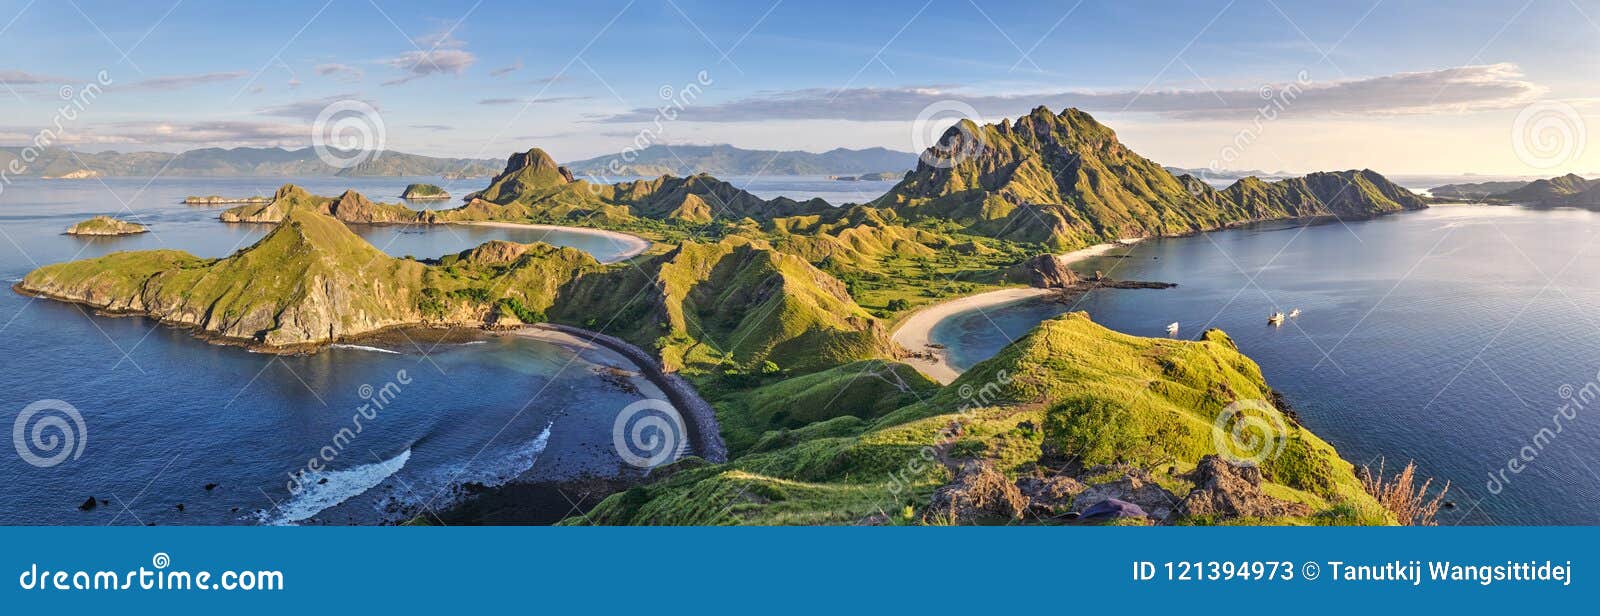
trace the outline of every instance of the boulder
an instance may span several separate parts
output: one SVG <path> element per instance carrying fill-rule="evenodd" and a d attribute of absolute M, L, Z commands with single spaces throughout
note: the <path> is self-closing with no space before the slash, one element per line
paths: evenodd
<path fill-rule="evenodd" d="M 930 511 L 935 516 L 945 516 L 946 521 L 958 524 L 970 524 L 985 520 L 1004 519 L 1020 520 L 1028 507 L 1028 499 L 989 460 L 979 460 L 965 463 L 953 482 L 937 489 L 933 495 Z"/>
<path fill-rule="evenodd" d="M 1241 517 L 1264 518 L 1288 516 L 1306 516 L 1313 513 L 1308 505 L 1281 500 L 1267 495 L 1260 489 L 1262 471 L 1255 465 L 1232 462 L 1213 454 L 1205 456 L 1186 478 L 1197 486 L 1178 504 L 1178 512 L 1183 516 L 1225 519 Z"/>
<path fill-rule="evenodd" d="M 1089 476 L 1100 475 L 1110 471 L 1121 470 L 1124 475 L 1114 480 L 1091 485 L 1077 496 L 1075 503 L 1097 504 L 1106 500 L 1114 500 L 1128 502 L 1136 505 L 1156 521 L 1164 521 L 1169 518 L 1178 499 L 1174 495 L 1151 480 L 1148 473 L 1137 467 L 1092 468 L 1084 475 Z"/>
<path fill-rule="evenodd" d="M 1005 277 L 1008 281 L 1028 284 L 1037 288 L 1065 288 L 1073 286 L 1078 280 L 1077 276 L 1054 255 L 1042 254 L 1033 257 L 1008 269 Z"/>
<path fill-rule="evenodd" d="M 1045 477 L 1023 477 L 1016 482 L 1017 489 L 1028 499 L 1028 510 L 1036 515 L 1047 516 L 1058 515 L 1069 511 L 1077 495 L 1087 489 L 1085 485 L 1073 478 L 1063 475 L 1053 475 Z"/>

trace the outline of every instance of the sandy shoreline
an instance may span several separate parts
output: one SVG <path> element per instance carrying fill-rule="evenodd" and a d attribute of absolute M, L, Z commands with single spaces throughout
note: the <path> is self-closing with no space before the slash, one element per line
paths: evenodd
<path fill-rule="evenodd" d="M 504 228 L 513 228 L 535 230 L 557 230 L 606 238 L 625 249 L 617 256 L 602 263 L 614 263 L 624 261 L 644 252 L 651 246 L 651 242 L 641 237 L 623 232 L 585 227 L 494 221 L 465 221 L 448 223 L 478 226 Z"/>
<path fill-rule="evenodd" d="M 906 350 L 916 353 L 926 353 L 932 356 L 909 357 L 904 361 L 935 381 L 945 385 L 951 382 L 962 373 L 949 363 L 947 350 L 931 346 L 931 330 L 945 319 L 964 312 L 1001 306 L 1049 294 L 1057 290 L 1036 288 L 1008 288 L 957 298 L 925 307 L 909 316 L 892 334 L 893 342 Z M 1063 266 L 1093 257 L 1102 256 L 1115 249 L 1135 244 L 1139 238 L 1099 244 L 1058 255 L 1057 259 Z"/>
<path fill-rule="evenodd" d="M 714 463 L 726 462 L 728 455 L 713 408 L 687 380 L 675 373 L 665 371 L 653 354 L 618 338 L 584 329 L 553 323 L 529 324 L 513 331 L 513 335 L 546 341 L 600 353 L 606 360 L 617 360 L 624 365 L 632 365 L 647 382 L 663 396 L 679 414 L 688 433 L 689 453 Z"/>

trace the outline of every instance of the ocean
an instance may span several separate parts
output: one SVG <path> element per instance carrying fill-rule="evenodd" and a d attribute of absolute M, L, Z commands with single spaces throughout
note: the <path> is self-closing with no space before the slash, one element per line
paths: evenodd
<path fill-rule="evenodd" d="M 1449 499 L 1457 505 L 1440 513 L 1441 524 L 1600 524 L 1600 400 L 1600 322 L 1593 307 L 1600 302 L 1600 213 L 1571 209 L 1543 210 L 1508 206 L 1454 205 L 1357 222 L 1316 224 L 1277 223 L 1181 238 L 1148 240 L 1114 256 L 1081 262 L 1076 269 L 1103 272 L 1116 279 L 1179 283 L 1172 289 L 1095 290 L 1068 304 L 1039 299 L 955 315 L 935 327 L 931 339 L 948 347 L 954 364 L 963 369 L 987 358 L 1043 320 L 1070 311 L 1085 311 L 1099 324 L 1137 336 L 1165 336 L 1168 323 L 1179 322 L 1178 338 L 1192 339 L 1208 328 L 1221 328 L 1260 366 L 1269 383 L 1286 396 L 1304 425 L 1334 445 L 1347 460 L 1374 468 L 1383 461 L 1392 472 L 1413 459 L 1422 474 L 1450 484 Z M 1298 308 L 1302 314 L 1278 327 L 1267 325 L 1268 314 Z"/>

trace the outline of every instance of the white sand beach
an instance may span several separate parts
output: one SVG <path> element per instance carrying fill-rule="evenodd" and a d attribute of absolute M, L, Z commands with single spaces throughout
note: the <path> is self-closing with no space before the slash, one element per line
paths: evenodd
<path fill-rule="evenodd" d="M 451 224 L 461 224 L 490 227 L 527 229 L 534 230 L 555 230 L 595 236 L 609 239 L 623 249 L 615 258 L 603 262 L 610 263 L 624 261 L 644 252 L 651 246 L 651 242 L 639 236 L 616 231 L 583 227 L 492 221 L 472 221 Z"/>
<path fill-rule="evenodd" d="M 957 298 L 925 307 L 909 316 L 892 334 L 892 341 L 910 352 L 927 353 L 932 357 L 910 357 L 905 361 L 936 382 L 948 385 L 962 372 L 949 363 L 946 350 L 930 346 L 932 329 L 946 318 L 971 310 L 991 308 L 1022 301 L 1051 293 L 1053 289 L 1027 288 L 1008 288 Z M 1058 255 L 1057 259 L 1064 265 L 1107 254 L 1112 250 L 1128 246 L 1140 240 L 1136 238 L 1100 244 Z"/>

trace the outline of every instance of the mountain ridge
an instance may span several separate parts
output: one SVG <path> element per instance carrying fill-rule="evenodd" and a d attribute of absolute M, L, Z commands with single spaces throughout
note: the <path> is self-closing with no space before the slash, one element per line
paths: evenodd
<path fill-rule="evenodd" d="M 1121 144 L 1113 130 L 1078 109 L 1068 108 L 1057 114 L 1042 106 L 1019 118 L 981 126 L 963 119 L 923 154 L 916 169 L 871 206 L 891 209 L 911 219 L 947 218 L 968 226 L 972 232 L 993 237 L 1043 243 L 1056 250 L 1069 250 L 1092 244 L 1128 238 L 1186 234 L 1252 221 L 1322 216 L 1361 218 L 1427 207 L 1421 198 L 1369 170 L 1322 172 L 1268 183 L 1250 176 L 1219 192 L 1194 176 L 1178 176 Z"/>
<path fill-rule="evenodd" d="M 72 151 L 56 148 L 43 150 L 31 164 L 19 158 L 22 147 L 0 147 L 0 166 L 8 166 L 14 161 L 25 169 L 13 177 L 57 177 L 84 170 L 110 177 L 152 177 L 158 175 L 177 177 L 388 177 L 457 174 L 489 176 L 493 173 L 498 162 L 491 159 L 478 159 L 435 157 L 385 150 L 359 164 L 346 168 L 329 165 L 319 158 L 314 148 L 289 149 L 276 147 L 202 148 L 175 153 L 150 151 L 126 152 L 105 151 L 94 153 Z"/>

